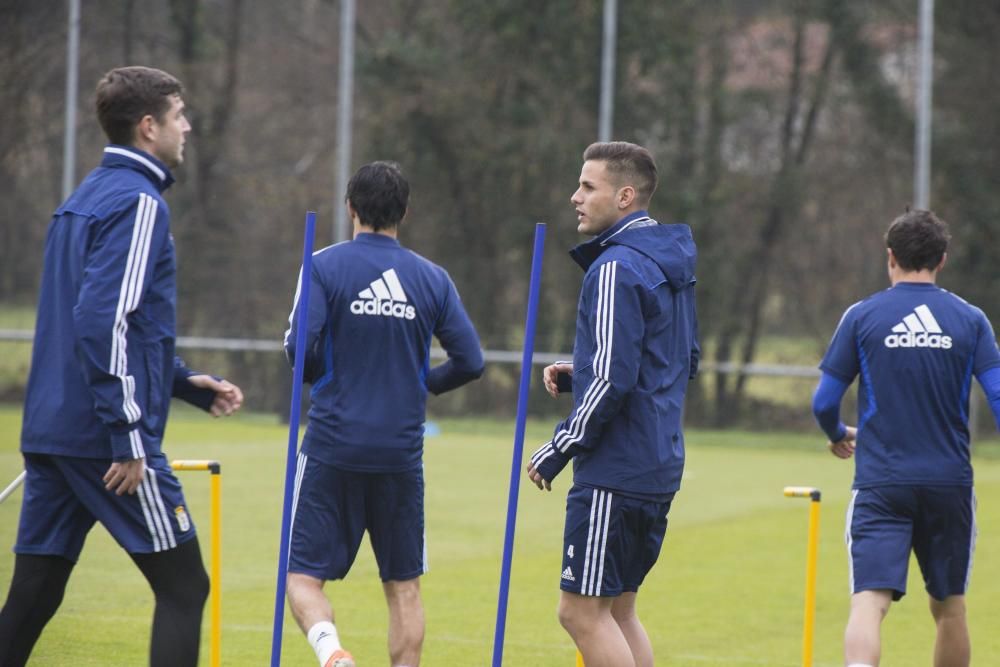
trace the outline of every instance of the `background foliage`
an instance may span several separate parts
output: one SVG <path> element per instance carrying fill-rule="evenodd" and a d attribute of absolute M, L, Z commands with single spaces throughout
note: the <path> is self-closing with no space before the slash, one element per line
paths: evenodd
<path fill-rule="evenodd" d="M 615 136 L 650 146 L 659 161 L 661 183 L 651 208 L 658 220 L 690 222 L 700 247 L 699 294 L 701 329 L 709 360 L 746 362 L 798 351 L 797 363 L 815 364 L 843 308 L 886 284 L 881 237 L 887 224 L 911 202 L 917 0 L 851 3 L 834 0 L 620 0 Z M 563 252 L 579 240 L 568 199 L 575 187 L 582 149 L 596 137 L 602 4 L 599 0 L 370 0 L 359 4 L 353 166 L 375 159 L 397 159 L 411 178 L 413 198 L 402 241 L 450 270 L 487 348 L 516 349 L 521 337 L 533 224 L 550 222 L 538 340 L 539 350 L 569 349 L 580 273 Z M 284 328 L 296 274 L 304 209 L 319 211 L 321 245 L 332 241 L 334 170 L 338 3 L 328 0 L 255 3 L 238 0 L 172 0 L 160 3 L 94 0 L 83 3 L 77 179 L 95 165 L 104 142 L 92 114 L 92 86 L 109 67 L 140 63 L 168 69 L 184 80 L 194 125 L 185 163 L 169 196 L 181 268 L 181 332 L 190 335 L 278 338 Z M 1000 4 L 985 0 L 954 0 L 936 5 L 933 208 L 953 225 L 954 241 L 942 284 L 1000 317 L 1000 297 L 994 265 L 1000 221 Z M 63 127 L 66 3 L 59 0 L 2 0 L 0 15 L 0 301 L 28 309 L 35 301 L 46 222 L 59 200 Z M 780 403 L 752 392 L 746 376 L 702 377 L 688 405 L 692 419 L 722 424 L 780 414 Z M 233 354 L 222 361 L 260 408 L 281 404 L 281 360 Z M 448 404 L 453 409 L 494 410 L 510 403 L 516 383 L 513 368 L 493 367 L 484 383 Z"/>

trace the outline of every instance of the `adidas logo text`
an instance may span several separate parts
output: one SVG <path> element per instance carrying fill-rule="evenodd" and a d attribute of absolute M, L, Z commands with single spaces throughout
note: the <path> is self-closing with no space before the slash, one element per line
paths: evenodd
<path fill-rule="evenodd" d="M 411 320 L 415 318 L 415 310 L 413 306 L 388 301 L 374 300 L 356 300 L 351 303 L 351 312 L 360 315 L 374 315 L 391 316 Z"/>
<path fill-rule="evenodd" d="M 372 282 L 370 287 L 359 292 L 359 298 L 351 302 L 350 309 L 353 314 L 362 315 L 388 316 L 410 320 L 415 319 L 415 307 L 408 304 L 408 300 L 396 273 L 393 268 L 383 272 L 382 277 Z"/>
<path fill-rule="evenodd" d="M 567 567 L 562 573 L 562 579 L 570 581 L 575 582 L 575 578 L 572 572 L 571 567 L 567 566 Z"/>
<path fill-rule="evenodd" d="M 950 349 L 952 345 L 952 337 L 945 335 L 927 305 L 922 305 L 915 308 L 914 312 L 904 317 L 900 323 L 893 327 L 892 333 L 885 337 L 884 343 L 887 348 L 921 348 Z"/>
<path fill-rule="evenodd" d="M 950 349 L 952 346 L 952 337 L 925 333 L 915 334 L 911 332 L 899 334 L 891 334 L 886 337 L 884 341 L 886 347 L 893 348 L 931 348 Z"/>

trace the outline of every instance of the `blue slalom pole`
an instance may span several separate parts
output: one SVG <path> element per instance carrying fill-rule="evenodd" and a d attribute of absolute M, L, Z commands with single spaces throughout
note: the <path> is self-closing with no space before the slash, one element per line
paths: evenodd
<path fill-rule="evenodd" d="M 536 319 L 545 235 L 545 223 L 536 223 L 535 238 L 530 281 L 518 402 L 510 481 L 506 526 L 493 651 L 493 667 L 500 667 L 502 663 L 507 607 L 520 480 L 522 475 L 521 466 L 530 382 L 532 373 L 532 364 Z"/>
<path fill-rule="evenodd" d="M 309 210 L 306 214 L 306 223 L 298 300 L 295 313 L 296 330 L 292 393 L 289 421 L 289 428 L 281 534 L 280 541 L 272 639 L 271 667 L 280 667 L 286 583 L 290 534 L 291 510 L 295 474 L 305 357 L 306 353 L 306 337 L 312 255 L 316 214 Z"/>

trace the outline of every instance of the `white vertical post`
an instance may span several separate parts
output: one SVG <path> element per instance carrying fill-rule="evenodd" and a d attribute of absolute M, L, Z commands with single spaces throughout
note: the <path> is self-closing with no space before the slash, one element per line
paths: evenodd
<path fill-rule="evenodd" d="M 342 0 L 340 20 L 340 61 L 338 85 L 336 181 L 333 205 L 335 222 L 333 231 L 335 243 L 346 240 L 350 237 L 349 223 L 344 202 L 350 170 L 353 124 L 354 47 L 356 6 L 355 0 Z"/>
<path fill-rule="evenodd" d="M 78 99 L 79 53 L 80 0 L 68 0 L 69 16 L 68 20 L 67 49 L 67 67 L 65 101 L 65 120 L 63 164 L 62 195 L 64 201 L 72 193 L 75 183 L 76 139 L 76 119 Z"/>
<path fill-rule="evenodd" d="M 920 0 L 919 24 L 918 73 L 918 80 L 916 104 L 916 121 L 914 188 L 914 206 L 919 209 L 928 209 L 930 205 L 931 120 L 932 114 L 933 60 L 934 0 Z"/>
<path fill-rule="evenodd" d="M 617 0 L 604 0 L 603 25 L 603 37 L 599 113 L 598 140 L 603 142 L 611 140 L 613 122 L 616 54 L 617 12 Z"/>

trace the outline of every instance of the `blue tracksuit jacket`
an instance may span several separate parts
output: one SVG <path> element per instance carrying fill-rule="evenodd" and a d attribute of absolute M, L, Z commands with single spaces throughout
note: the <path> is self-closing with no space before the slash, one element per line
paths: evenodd
<path fill-rule="evenodd" d="M 301 453 L 338 468 L 366 472 L 398 472 L 417 468 L 421 463 L 427 391 L 440 394 L 481 376 L 484 366 L 479 340 L 447 271 L 400 245 L 396 240 L 383 234 L 361 233 L 353 240 L 330 246 L 313 254 L 308 311 L 306 381 L 312 382 L 309 418 Z M 436 336 L 450 358 L 433 369 L 428 365 L 431 337 Z M 285 347 L 290 362 L 295 363 L 295 322 L 290 318 L 292 326 L 285 334 Z"/>
<path fill-rule="evenodd" d="M 553 438 L 532 455 L 532 462 L 543 477 L 550 482 L 573 457 L 575 484 L 613 490 L 625 495 L 644 498 L 660 498 L 679 489 L 685 454 L 681 422 L 686 386 L 697 369 L 699 354 L 694 293 L 696 250 L 688 225 L 659 225 L 642 210 L 623 219 L 597 237 L 570 252 L 586 272 L 580 296 L 574 352 L 573 394 L 575 407 L 569 417 L 556 427 Z"/>
<path fill-rule="evenodd" d="M 167 167 L 153 156 L 130 146 L 106 146 L 102 162 L 54 213 L 47 235 L 31 367 L 25 399 L 21 451 L 122 461 L 159 453 L 172 394 L 182 395 L 192 389 L 186 379 L 191 373 L 175 355 L 175 253 L 169 226 L 169 212 L 161 194 L 174 180 Z"/>

